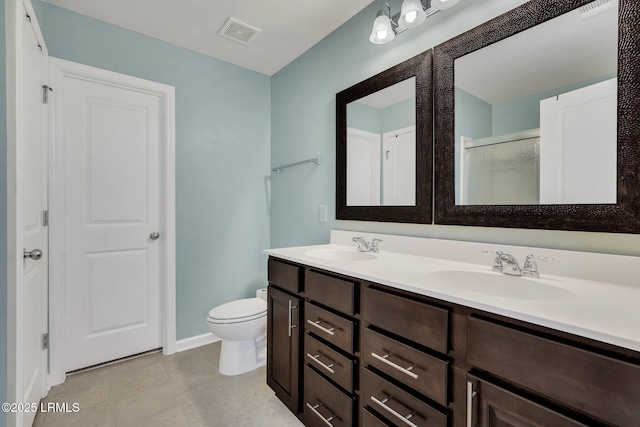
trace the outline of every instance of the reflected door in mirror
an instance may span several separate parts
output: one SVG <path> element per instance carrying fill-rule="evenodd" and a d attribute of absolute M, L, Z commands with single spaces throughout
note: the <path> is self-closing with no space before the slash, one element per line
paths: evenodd
<path fill-rule="evenodd" d="M 416 100 L 415 93 L 416 89 L 415 76 L 351 102 L 347 106 L 347 206 L 416 206 L 416 141 L 415 124 Z"/>

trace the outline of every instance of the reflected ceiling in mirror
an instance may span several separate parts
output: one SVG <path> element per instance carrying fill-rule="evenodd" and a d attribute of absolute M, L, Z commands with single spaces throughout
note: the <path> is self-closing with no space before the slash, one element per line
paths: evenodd
<path fill-rule="evenodd" d="M 617 81 L 618 12 L 617 0 L 595 2 L 578 8 L 485 47 L 455 59 L 455 168 L 456 205 L 612 204 L 616 204 L 617 158 Z"/>
<path fill-rule="evenodd" d="M 416 140 L 415 135 L 416 91 L 415 76 L 349 103 L 347 107 L 347 206 L 416 206 Z"/>

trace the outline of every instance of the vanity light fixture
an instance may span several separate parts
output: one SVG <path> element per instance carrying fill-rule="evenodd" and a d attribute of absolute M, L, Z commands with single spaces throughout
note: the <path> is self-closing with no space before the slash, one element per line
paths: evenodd
<path fill-rule="evenodd" d="M 369 39 L 373 44 L 384 44 L 393 40 L 397 32 L 398 25 L 392 20 L 390 13 L 390 7 L 388 3 L 383 3 L 377 14 L 373 24 L 372 32 Z M 386 11 L 384 8 L 386 5 Z"/>
<path fill-rule="evenodd" d="M 384 44 L 392 41 L 396 35 L 410 28 L 416 27 L 423 23 L 427 18 L 441 10 L 447 9 L 457 4 L 461 0 L 404 0 L 402 4 L 400 12 L 392 16 L 390 7 L 388 3 L 383 2 L 376 16 L 369 40 L 375 44 Z M 429 4 L 428 8 L 425 4 Z"/>

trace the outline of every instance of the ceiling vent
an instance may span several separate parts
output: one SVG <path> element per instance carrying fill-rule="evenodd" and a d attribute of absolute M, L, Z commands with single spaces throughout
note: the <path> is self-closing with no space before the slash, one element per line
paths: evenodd
<path fill-rule="evenodd" d="M 611 9 L 616 3 L 612 0 L 596 0 L 580 8 L 583 20 L 593 17 L 601 13 Z"/>
<path fill-rule="evenodd" d="M 229 18 L 218 34 L 224 37 L 244 44 L 248 44 L 261 30 L 239 21 L 233 18 Z"/>

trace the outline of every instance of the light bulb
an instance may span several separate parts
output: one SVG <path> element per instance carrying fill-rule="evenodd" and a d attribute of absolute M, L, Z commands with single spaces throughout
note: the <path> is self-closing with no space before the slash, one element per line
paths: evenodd
<path fill-rule="evenodd" d="M 421 0 L 404 0 L 401 8 L 400 17 L 398 21 L 398 25 L 403 28 L 411 28 L 416 27 L 422 23 L 426 18 L 426 13 L 422 4 Z"/>
<path fill-rule="evenodd" d="M 384 14 L 380 14 L 375 20 L 373 25 L 372 32 L 370 36 L 370 41 L 375 44 L 383 44 L 387 43 L 391 41 L 395 38 L 395 34 L 392 28 L 391 22 L 388 16 Z"/>

